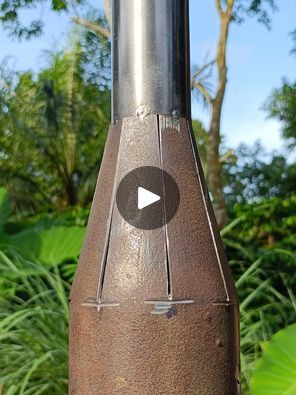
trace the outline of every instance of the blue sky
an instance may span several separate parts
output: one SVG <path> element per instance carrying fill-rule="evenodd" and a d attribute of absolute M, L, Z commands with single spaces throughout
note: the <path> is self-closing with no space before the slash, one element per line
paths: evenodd
<path fill-rule="evenodd" d="M 280 86 L 282 78 L 286 77 L 292 80 L 296 80 L 296 57 L 290 54 L 292 43 L 289 33 L 296 28 L 296 0 L 280 0 L 278 12 L 273 15 L 272 27 L 271 32 L 254 20 L 247 20 L 243 25 L 231 25 L 228 52 L 229 70 L 227 92 L 223 109 L 222 132 L 225 137 L 225 145 L 235 148 L 240 142 L 251 144 L 259 138 L 268 150 L 278 149 L 283 145 L 280 136 L 280 123 L 274 120 L 267 119 L 267 114 L 262 110 L 262 106 L 274 87 Z M 49 12 L 48 5 L 34 11 L 42 16 L 46 26 L 44 35 L 40 38 L 25 42 L 12 41 L 4 31 L 0 30 L 0 62 L 7 56 L 12 56 L 15 69 L 22 70 L 30 69 L 37 70 L 46 64 L 44 50 L 60 48 L 65 44 L 71 23 L 70 15 L 56 15 Z M 190 0 L 191 36 L 191 58 L 192 64 L 201 64 L 207 53 L 209 59 L 214 58 L 218 28 L 218 20 L 213 0 Z M 207 127 L 210 112 L 193 97 L 193 116 L 202 120 Z M 101 6 L 103 0 L 90 0 L 91 4 Z M 23 13 L 24 20 L 32 16 L 32 11 Z"/>

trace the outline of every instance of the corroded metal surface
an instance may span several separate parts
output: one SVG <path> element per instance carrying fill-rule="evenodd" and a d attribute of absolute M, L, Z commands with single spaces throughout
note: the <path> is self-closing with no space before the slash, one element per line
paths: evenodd
<path fill-rule="evenodd" d="M 226 261 L 204 182 L 202 170 L 192 140 L 190 126 L 186 120 L 154 114 L 144 118 L 136 117 L 126 118 L 110 129 L 83 249 L 71 293 L 70 314 L 70 382 L 69 391 L 70 395 L 113 394 L 173 394 L 230 395 L 239 393 L 239 383 L 238 308 L 236 295 L 229 268 Z M 164 227 L 153 230 L 143 230 L 132 227 L 120 215 L 116 205 L 115 192 L 122 178 L 130 171 L 141 166 L 157 166 L 168 172 L 177 182 L 180 192 L 180 206 L 174 218 Z"/>

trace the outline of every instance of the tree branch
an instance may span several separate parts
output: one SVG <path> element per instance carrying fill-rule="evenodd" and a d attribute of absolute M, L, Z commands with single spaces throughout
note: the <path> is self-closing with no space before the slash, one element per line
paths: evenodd
<path fill-rule="evenodd" d="M 216 0 L 216 7 L 221 18 L 224 14 L 224 10 L 223 12 L 222 6 L 220 0 Z"/>
<path fill-rule="evenodd" d="M 191 86 L 196 89 L 199 90 L 202 95 L 208 104 L 211 104 L 213 100 L 213 99 L 210 94 L 207 90 L 201 83 L 197 81 L 193 78 L 191 81 Z"/>
<path fill-rule="evenodd" d="M 198 68 L 194 74 L 193 73 L 192 79 L 196 79 L 198 77 L 203 75 L 203 71 L 204 72 L 208 69 L 210 69 L 210 72 L 205 76 L 209 77 L 211 72 L 211 67 L 216 63 L 216 59 L 214 59 L 210 61 L 206 63 L 205 63 L 199 68 Z"/>
<path fill-rule="evenodd" d="M 235 158 L 235 154 L 234 150 L 230 149 L 224 154 L 224 155 L 220 157 L 220 163 L 227 163 L 229 159 Z"/>
<path fill-rule="evenodd" d="M 112 16 L 111 9 L 111 0 L 104 0 L 104 4 L 105 14 L 109 27 L 110 32 L 111 30 L 112 25 L 112 21 L 111 14 Z"/>
<path fill-rule="evenodd" d="M 75 23 L 87 28 L 107 38 L 110 38 L 111 34 L 111 32 L 100 25 L 78 17 L 73 17 L 72 21 Z"/>
<path fill-rule="evenodd" d="M 234 0 L 228 0 L 227 2 L 227 6 L 226 13 L 229 19 L 230 18 L 232 17 L 233 8 L 234 4 Z"/>

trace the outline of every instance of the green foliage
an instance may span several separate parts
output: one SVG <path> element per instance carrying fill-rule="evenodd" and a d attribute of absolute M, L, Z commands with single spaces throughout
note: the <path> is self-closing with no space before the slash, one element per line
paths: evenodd
<path fill-rule="evenodd" d="M 40 393 L 66 393 L 66 389 L 52 390 L 52 380 L 57 380 L 61 384 L 66 385 L 67 375 L 66 365 L 67 361 L 67 326 L 65 320 L 67 312 L 65 290 L 68 292 L 68 286 L 63 279 L 63 270 L 55 266 L 45 266 L 40 263 L 33 263 L 14 254 L 11 260 L 1 253 L 0 258 L 0 269 L 3 274 L 3 282 L 0 288 L 0 315 L 3 321 L 8 323 L 4 331 L 5 336 L 0 347 L 0 355 L 6 356 L 0 362 L 0 378 L 5 384 L 5 389 L 17 383 L 21 385 L 32 366 L 36 367 L 26 385 L 28 389 L 40 385 Z M 240 274 L 236 276 L 236 284 L 241 302 L 241 358 L 243 373 L 243 388 L 248 391 L 251 375 L 253 371 L 255 361 L 261 354 L 261 342 L 269 340 L 273 333 L 290 322 L 296 316 L 292 300 L 274 290 L 267 276 L 262 282 L 264 271 L 264 261 L 269 255 L 265 255 L 254 262 L 245 270 L 243 259 L 229 261 L 236 272 L 237 267 L 241 267 Z M 234 229 L 230 226 L 224 231 L 224 239 Z M 62 369 L 56 377 L 55 371 L 61 363 Z M 46 371 L 46 380 L 40 379 Z M 46 320 L 51 320 L 49 327 Z M 26 330 L 28 335 L 23 336 Z M 46 388 L 45 383 L 51 387 Z M 17 386 L 16 393 L 20 390 Z M 56 317 L 59 313 L 62 317 Z"/>
<path fill-rule="evenodd" d="M 222 230 L 222 234 L 229 262 L 233 273 L 240 302 L 241 359 L 242 373 L 242 386 L 244 395 L 250 393 L 250 384 L 255 362 L 261 355 L 261 344 L 270 339 L 276 331 L 296 321 L 295 298 L 292 290 L 295 286 L 296 278 L 290 275 L 295 272 L 296 258 L 289 250 L 279 249 L 269 250 L 252 244 L 239 237 L 240 228 L 245 222 L 245 217 L 241 216 Z M 282 262 L 289 261 L 289 265 L 282 267 Z"/>
<path fill-rule="evenodd" d="M 104 90 L 110 86 L 111 78 L 111 43 L 109 39 L 90 30 L 85 30 L 81 36 L 80 43 L 81 43 L 81 47 L 85 49 L 82 53 L 81 61 L 83 66 L 84 76 L 85 80 L 89 83 L 94 84 L 99 87 L 100 90 Z M 103 18 L 100 12 L 94 10 L 87 14 L 87 20 L 108 30 L 108 24 L 105 18 Z"/>
<path fill-rule="evenodd" d="M 2 231 L 4 226 L 8 219 L 10 215 L 10 205 L 8 195 L 6 189 L 0 187 L 0 232 Z"/>
<path fill-rule="evenodd" d="M 223 167 L 223 177 L 224 191 L 229 213 L 231 218 L 241 215 L 234 211 L 234 207 L 236 203 L 243 204 L 253 204 L 257 205 L 263 203 L 268 199 L 278 198 L 293 197 L 295 191 L 296 177 L 296 162 L 289 163 L 286 155 L 276 152 L 268 153 L 259 140 L 251 146 L 242 143 L 235 151 L 223 147 L 220 157 Z M 206 148 L 208 140 L 208 135 L 201 122 L 197 120 L 192 121 L 193 130 L 205 174 L 207 174 L 206 152 Z"/>
<path fill-rule="evenodd" d="M 56 11 L 67 10 L 68 6 L 68 2 L 64 0 L 52 0 L 52 9 Z"/>
<path fill-rule="evenodd" d="M 53 228 L 40 230 L 36 228 L 29 229 L 16 234 L 10 237 L 9 244 L 10 248 L 11 248 L 34 261 L 38 261 L 46 265 L 55 265 L 71 259 L 77 259 L 81 249 L 85 231 L 85 229 L 81 227 L 51 227 Z"/>
<path fill-rule="evenodd" d="M 236 151 L 231 160 L 223 162 L 223 174 L 225 189 L 225 193 L 230 213 L 233 211 L 233 207 L 235 203 L 253 203 L 270 198 L 279 197 L 283 198 L 294 194 L 296 181 L 296 163 L 287 163 L 287 158 L 282 154 L 275 152 L 268 154 L 260 142 L 256 142 L 253 146 L 248 146 L 242 143 Z"/>
<path fill-rule="evenodd" d="M 0 270 L 3 276 L 0 282 L 0 316 L 4 322 L 3 339 L 0 349 L 0 364 L 0 379 L 4 384 L 4 393 L 23 393 L 39 393 L 46 394 L 57 393 L 61 394 L 66 393 L 67 372 L 67 302 L 65 294 L 69 287 L 66 279 L 72 280 L 76 265 L 76 258 L 80 250 L 85 227 L 71 226 L 79 215 L 84 226 L 87 216 L 87 210 L 75 209 L 66 211 L 63 215 L 51 214 L 42 214 L 24 224 L 19 228 L 6 222 L 4 229 L 10 231 L 10 240 L 9 257 L 0 253 Z M 259 239 L 258 235 L 253 236 L 251 221 L 255 217 L 254 213 L 249 214 L 246 205 L 245 211 L 241 208 L 238 218 L 224 229 L 222 233 L 229 259 L 235 278 L 240 301 L 241 331 L 241 359 L 243 375 L 242 383 L 244 391 L 248 393 L 255 362 L 261 355 L 261 343 L 269 340 L 276 331 L 296 320 L 295 299 L 292 290 L 295 279 L 289 273 L 295 273 L 295 257 L 287 250 L 277 248 L 271 250 L 263 243 L 250 242 L 247 238 Z M 285 271 L 282 264 L 274 270 L 274 262 L 282 262 L 283 257 L 288 259 L 291 266 Z M 262 216 L 269 223 L 269 217 L 264 217 L 268 209 L 259 207 L 257 216 L 260 220 Z M 285 234 L 282 234 L 277 246 L 282 248 L 286 243 Z M 282 202 L 283 210 L 290 212 L 289 200 Z M 273 204 L 269 215 L 273 216 L 275 206 L 279 211 L 279 204 Z M 56 375 L 57 364 L 62 367 Z M 261 228 L 262 224 L 258 227 L 255 220 L 254 229 Z M 30 329 L 33 322 L 34 328 Z"/>
<path fill-rule="evenodd" d="M 294 251 L 296 248 L 296 196 L 293 195 L 285 198 L 278 198 L 266 199 L 259 204 L 257 203 L 241 205 L 236 205 L 234 208 L 235 216 L 244 218 L 236 228 L 238 238 L 247 244 L 258 248 L 263 247 L 268 249 L 285 248 Z"/>
<path fill-rule="evenodd" d="M 87 64 L 86 51 L 74 37 L 74 42 L 69 50 L 63 54 L 53 54 L 49 68 L 43 70 L 35 77 L 29 72 L 14 76 L 4 75 L 5 80 L 4 87 L 0 93 L 0 127 L 3 131 L 0 136 L 0 154 L 2 159 L 0 166 L 0 183 L 6 186 L 12 199 L 14 211 L 31 211 L 52 206 L 61 208 L 67 205 L 88 204 L 92 197 L 109 123 L 110 101 L 110 93 L 105 75 L 104 80 L 88 76 L 93 66 Z M 94 43 L 96 49 L 99 43 Z"/>
<path fill-rule="evenodd" d="M 33 220 L 18 224 L 6 222 L 8 218 L 7 210 L 2 210 L 5 206 L 9 207 L 9 202 L 5 189 L 0 188 L 0 213 L 5 212 L 2 217 L 3 225 L 0 229 L 0 243 L 2 250 L 7 252 L 10 255 L 17 251 L 21 256 L 48 266 L 58 265 L 63 263 L 63 271 L 64 275 L 68 280 L 73 278 L 78 256 L 80 252 L 84 236 L 86 222 L 88 215 L 88 211 L 76 208 L 61 215 L 57 219 L 57 215 L 39 215 Z M 1 196 L 3 196 L 2 202 L 6 203 L 1 205 Z"/>
<path fill-rule="evenodd" d="M 296 83 L 291 83 L 284 79 L 282 87 L 273 90 L 273 91 L 265 106 L 271 117 L 279 119 L 283 124 L 283 130 L 282 128 L 283 137 L 287 140 L 289 148 L 294 148 L 296 145 L 296 110 L 295 112 L 296 104 Z"/>
<path fill-rule="evenodd" d="M 296 321 L 295 298 L 292 290 L 295 289 L 296 280 L 295 271 L 296 266 L 295 245 L 296 223 L 294 214 L 296 206 L 295 195 L 284 199 L 276 198 L 266 199 L 260 203 L 240 205 L 234 205 L 234 221 L 225 228 L 222 232 L 227 254 L 235 279 L 240 301 L 241 337 L 241 361 L 243 376 L 243 393 L 250 393 L 250 384 L 255 362 L 261 355 L 261 344 L 269 340 L 276 331 Z"/>
<path fill-rule="evenodd" d="M 270 28 L 271 24 L 271 20 L 270 13 L 277 11 L 277 1 L 275 0 L 235 0 L 233 20 L 238 23 L 242 23 L 248 17 L 255 17 L 261 23 L 269 28 Z"/>
<path fill-rule="evenodd" d="M 8 259 L 4 254 L 0 252 L 0 269 L 5 287 L 0 286 L 0 328 L 1 332 L 0 353 L 0 381 L 3 385 L 4 394 L 57 394 L 61 395 L 67 393 L 67 380 L 68 370 L 67 366 L 68 328 L 68 299 L 69 285 L 62 278 L 56 265 L 50 270 L 45 266 L 27 261 L 15 255 L 13 260 Z M 10 296 L 6 291 L 8 286 L 11 290 Z"/>
<path fill-rule="evenodd" d="M 292 324 L 285 329 L 278 331 L 269 342 L 263 346 L 263 354 L 256 364 L 252 380 L 252 395 L 292 395 L 296 393 L 296 324 Z"/>
<path fill-rule="evenodd" d="M 44 0 L 0 0 L 0 21 L 5 29 L 10 33 L 8 34 L 21 38 L 29 39 L 33 36 L 38 36 L 43 32 L 44 25 L 41 19 L 37 19 L 33 18 L 27 25 L 23 25 L 21 16 L 22 12 L 27 9 L 31 9 L 33 10 L 39 7 L 44 4 Z M 49 0 L 48 2 L 52 10 L 58 12 L 63 11 L 67 11 L 72 2 L 64 0 Z M 78 4 L 82 1 L 79 0 L 75 0 L 75 3 Z"/>
<path fill-rule="evenodd" d="M 240 301 L 240 325 L 242 382 L 242 386 L 245 392 L 249 391 L 253 371 L 255 362 L 261 355 L 261 346 L 262 342 L 268 341 L 276 331 L 295 321 L 296 317 L 296 311 L 293 309 L 294 297 L 290 289 L 290 297 L 280 293 L 273 287 L 272 283 L 264 269 L 264 262 L 266 262 L 269 254 L 266 255 L 252 263 L 245 271 L 240 271 L 240 276 L 236 281 L 236 285 Z M 237 269 L 238 264 L 243 264 L 232 259 L 231 265 Z M 278 274 L 278 281 L 282 280 Z"/>
<path fill-rule="evenodd" d="M 296 239 L 296 222 L 294 213 L 296 206 L 296 198 L 294 196 L 284 199 L 275 199 L 267 200 L 261 204 L 243 205 L 236 205 L 234 209 L 236 219 L 233 228 L 223 237 L 227 255 L 232 265 L 232 269 L 235 279 L 239 277 L 252 266 L 253 262 L 260 260 L 260 269 L 256 274 L 256 281 L 261 285 L 268 279 L 268 285 L 274 294 L 283 296 L 284 300 L 291 300 L 291 292 L 295 289 L 296 279 L 296 257 L 295 253 Z M 271 321 L 277 325 L 271 325 L 270 334 L 292 322 L 293 315 L 285 315 L 286 318 L 280 318 L 280 315 L 276 313 L 273 319 L 271 314 Z M 258 300 L 257 307 L 259 307 L 262 300 Z"/>
<path fill-rule="evenodd" d="M 35 9 L 41 6 L 45 2 L 50 5 L 50 8 L 55 12 L 66 12 L 70 10 L 73 5 L 73 2 L 69 0 L 0 0 L 0 20 L 5 28 L 10 34 L 19 38 L 29 38 L 40 35 L 43 31 L 44 25 L 41 19 L 34 19 L 26 25 L 23 24 L 21 16 L 23 11 L 27 9 Z M 236 22 L 241 23 L 248 17 L 254 17 L 269 28 L 271 23 L 270 12 L 275 12 L 277 8 L 276 5 L 276 0 L 235 0 L 234 10 L 234 14 L 233 18 Z M 80 4 L 83 6 L 80 11 L 85 11 L 87 8 L 87 3 L 80 0 L 75 0 L 74 4 L 76 7 Z M 222 7 L 225 6 L 226 0 L 218 0 L 222 2 Z"/>
<path fill-rule="evenodd" d="M 51 210 L 47 212 L 41 212 L 33 216 L 27 217 L 11 217 L 4 227 L 7 233 L 12 235 L 21 231 L 28 229 L 35 228 L 40 230 L 50 228 L 54 226 L 65 226 L 69 227 L 73 226 L 77 226 L 86 227 L 89 214 L 89 206 L 85 207 L 75 206 L 73 207 L 68 207 L 63 210 L 55 211 Z"/>

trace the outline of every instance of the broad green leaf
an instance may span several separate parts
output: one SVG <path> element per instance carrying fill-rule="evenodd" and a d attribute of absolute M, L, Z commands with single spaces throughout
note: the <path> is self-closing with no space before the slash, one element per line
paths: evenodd
<path fill-rule="evenodd" d="M 79 255 L 81 248 L 85 231 L 85 228 L 81 227 L 51 227 L 53 228 L 43 230 L 33 229 L 26 230 L 12 236 L 10 240 L 10 246 L 22 255 L 36 259 L 45 264 L 51 265 L 60 263 L 67 259 L 71 259 L 75 258 Z"/>
<path fill-rule="evenodd" d="M 3 228 L 3 227 L 7 220 L 10 214 L 10 207 L 9 200 L 7 192 L 5 188 L 0 187 L 0 232 Z"/>
<path fill-rule="evenodd" d="M 296 395 L 296 324 L 293 324 L 275 334 L 270 342 L 266 345 L 262 356 L 256 364 L 252 379 L 251 390 L 252 395 Z"/>

